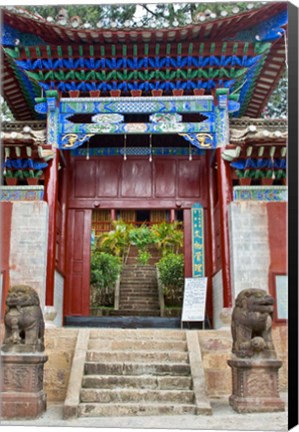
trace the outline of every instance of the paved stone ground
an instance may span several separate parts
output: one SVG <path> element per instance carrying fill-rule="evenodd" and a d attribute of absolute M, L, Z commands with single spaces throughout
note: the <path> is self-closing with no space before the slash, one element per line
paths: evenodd
<path fill-rule="evenodd" d="M 6 426 L 4 431 L 17 431 L 16 426 L 29 426 L 28 430 L 32 430 L 31 426 L 36 426 L 38 430 L 48 430 L 47 426 L 51 426 L 66 427 L 66 432 L 69 427 L 82 428 L 121 428 L 140 429 L 144 428 L 149 429 L 175 429 L 184 430 L 189 429 L 203 431 L 207 430 L 222 431 L 230 430 L 237 431 L 287 431 L 287 412 L 255 414 L 237 414 L 229 407 L 227 398 L 223 399 L 211 399 L 211 403 L 213 411 L 213 416 L 196 416 L 190 415 L 180 416 L 134 417 L 112 417 L 90 418 L 83 418 L 68 420 L 62 420 L 62 405 L 58 404 L 48 403 L 48 408 L 46 413 L 40 418 L 35 420 L 1 421 L 1 427 Z M 281 397 L 287 404 L 287 394 L 282 393 Z"/>

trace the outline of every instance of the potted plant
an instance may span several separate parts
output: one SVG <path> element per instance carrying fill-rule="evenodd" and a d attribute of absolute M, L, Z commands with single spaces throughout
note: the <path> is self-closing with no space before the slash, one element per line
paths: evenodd
<path fill-rule="evenodd" d="M 24 172 L 24 176 L 26 177 L 27 183 L 29 185 L 37 185 L 38 183 L 38 179 L 39 178 L 35 177 L 34 172 L 33 170 L 29 170 Z"/>
<path fill-rule="evenodd" d="M 80 91 L 78 90 L 70 90 L 69 92 L 69 96 L 73 98 L 79 97 L 80 95 Z"/>
<path fill-rule="evenodd" d="M 184 94 L 184 90 L 182 89 L 173 89 L 172 92 L 174 96 L 182 96 Z"/>
<path fill-rule="evenodd" d="M 21 180 L 24 179 L 24 172 L 21 170 L 17 170 L 14 175 L 15 175 L 16 178 Z"/>
<path fill-rule="evenodd" d="M 193 89 L 194 96 L 195 95 L 199 96 L 204 95 L 205 91 L 205 89 L 203 88 L 197 88 Z"/>
<path fill-rule="evenodd" d="M 136 89 L 132 89 L 130 92 L 133 97 L 140 97 L 142 94 L 142 90 Z"/>
<path fill-rule="evenodd" d="M 10 186 L 15 186 L 17 183 L 17 178 L 15 177 L 14 176 L 12 171 L 10 170 L 6 170 L 5 178 L 6 182 L 7 185 Z"/>
<path fill-rule="evenodd" d="M 236 173 L 239 180 L 240 185 L 250 185 L 251 183 L 251 174 L 249 170 L 236 170 Z"/>
<path fill-rule="evenodd" d="M 95 98 L 100 96 L 101 93 L 100 90 L 90 90 L 89 92 L 90 96 Z"/>
<path fill-rule="evenodd" d="M 272 185 L 273 183 L 273 172 L 272 170 L 268 170 L 267 169 L 266 174 L 261 180 L 261 184 L 264 185 Z"/>
<path fill-rule="evenodd" d="M 152 97 L 153 96 L 157 97 L 162 96 L 163 92 L 163 90 L 161 89 L 155 89 L 151 90 Z"/>
<path fill-rule="evenodd" d="M 286 185 L 286 174 L 285 170 L 281 169 L 280 169 L 276 172 L 276 176 L 275 176 L 277 180 L 282 180 L 282 184 L 285 185 Z"/>
<path fill-rule="evenodd" d="M 111 97 L 120 97 L 121 93 L 121 90 L 117 89 L 114 89 L 110 90 L 110 93 Z"/>

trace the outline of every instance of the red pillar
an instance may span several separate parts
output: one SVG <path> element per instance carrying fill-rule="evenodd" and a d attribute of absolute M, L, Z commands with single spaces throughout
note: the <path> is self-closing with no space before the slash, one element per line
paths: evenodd
<path fill-rule="evenodd" d="M 220 231 L 222 259 L 222 270 L 223 292 L 223 303 L 224 307 L 232 307 L 232 302 L 231 277 L 230 272 L 230 256 L 229 237 L 228 214 L 228 206 L 232 200 L 232 187 L 230 165 L 222 159 L 222 148 L 218 148 L 216 151 L 217 164 L 218 168 L 218 184 L 219 198 L 220 220 Z"/>
<path fill-rule="evenodd" d="M 47 202 L 49 207 L 48 238 L 47 272 L 46 283 L 46 305 L 52 306 L 54 302 L 54 276 L 55 270 L 56 248 L 56 212 L 58 189 L 58 162 L 59 156 L 57 148 L 55 151 L 55 157 L 50 162 L 45 174 L 45 179 L 44 198 Z"/>
<path fill-rule="evenodd" d="M 116 210 L 115 209 L 111 209 L 111 220 L 114 221 L 116 220 Z"/>
<path fill-rule="evenodd" d="M 170 221 L 171 223 L 175 222 L 175 209 L 171 209 L 170 212 Z"/>

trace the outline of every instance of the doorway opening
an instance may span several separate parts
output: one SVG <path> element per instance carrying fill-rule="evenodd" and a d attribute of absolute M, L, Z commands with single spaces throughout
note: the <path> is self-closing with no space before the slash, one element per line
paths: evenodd
<path fill-rule="evenodd" d="M 182 259 L 182 279 L 184 262 L 183 253 L 183 211 L 172 211 L 168 209 L 95 209 L 92 213 L 91 249 L 90 270 L 90 316 L 117 316 L 122 306 L 121 302 L 125 303 L 124 294 L 126 288 L 122 289 L 122 275 L 131 265 L 132 272 L 136 271 L 136 267 L 141 266 L 146 275 L 151 273 L 150 279 L 153 280 L 152 289 L 157 291 L 157 316 L 160 316 L 156 267 L 159 262 L 167 259 L 166 256 L 170 254 L 169 261 L 169 266 L 181 266 L 177 261 L 179 255 Z M 183 290 L 183 285 L 178 298 L 175 292 L 165 288 L 165 313 L 164 317 L 175 317 L 180 315 L 180 300 Z M 137 286 L 138 278 L 133 275 L 134 282 L 133 286 Z M 140 295 L 139 288 L 135 288 L 139 293 L 131 292 L 131 296 Z M 149 284 L 149 280 L 143 280 L 142 285 Z M 142 312 L 134 310 L 131 315 L 137 312 Z M 128 279 L 128 273 L 124 278 Z M 149 298 L 145 300 L 149 303 Z"/>

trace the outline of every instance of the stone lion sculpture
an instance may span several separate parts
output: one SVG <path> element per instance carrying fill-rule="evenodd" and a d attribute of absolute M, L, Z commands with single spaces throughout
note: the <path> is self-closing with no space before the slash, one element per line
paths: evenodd
<path fill-rule="evenodd" d="M 6 310 L 4 319 L 5 329 L 5 335 L 3 345 L 1 346 L 2 351 L 23 352 L 40 352 L 44 351 L 44 321 L 42 312 L 40 307 L 40 303 L 38 295 L 32 287 L 25 285 L 17 285 L 19 286 L 14 286 L 9 289 L 6 301 Z"/>
<path fill-rule="evenodd" d="M 232 315 L 232 321 L 231 325 L 233 342 L 232 351 L 238 358 L 251 357 L 255 355 L 259 355 L 265 358 L 276 358 L 275 348 L 272 339 L 272 321 L 274 306 L 274 299 L 266 291 L 259 289 L 245 289 L 237 296 L 234 309 Z"/>

